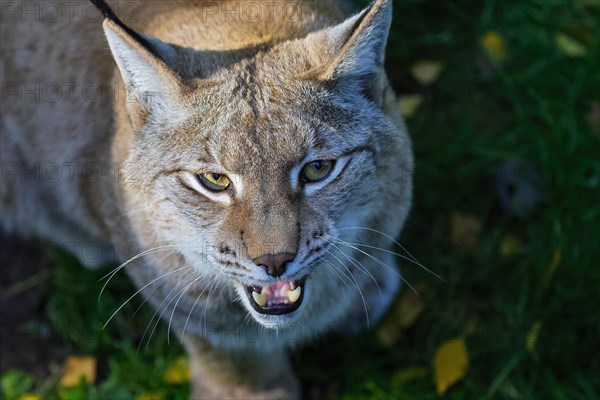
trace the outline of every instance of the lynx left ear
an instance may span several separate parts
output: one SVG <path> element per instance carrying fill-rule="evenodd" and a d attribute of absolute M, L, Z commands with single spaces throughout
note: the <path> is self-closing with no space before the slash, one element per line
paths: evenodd
<path fill-rule="evenodd" d="M 173 106 L 178 92 L 182 86 L 181 81 L 176 73 L 169 65 L 177 56 L 176 49 L 170 45 L 152 37 L 140 34 L 127 26 L 118 18 L 104 1 L 98 0 L 91 0 L 105 16 L 103 24 L 104 31 L 110 48 L 128 92 L 129 100 L 133 99 L 138 107 L 128 104 L 129 113 L 149 113 L 158 112 Z"/>
<path fill-rule="evenodd" d="M 380 73 L 384 61 L 386 44 L 392 18 L 392 0 L 376 0 L 366 9 L 336 26 L 326 31 L 329 50 L 333 50 L 333 57 L 320 75 L 321 79 L 331 80 L 345 77 L 368 76 Z"/>

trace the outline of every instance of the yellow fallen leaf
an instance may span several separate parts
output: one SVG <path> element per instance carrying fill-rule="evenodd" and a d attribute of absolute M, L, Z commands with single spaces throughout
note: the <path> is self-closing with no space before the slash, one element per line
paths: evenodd
<path fill-rule="evenodd" d="M 410 328 L 415 322 L 424 310 L 425 306 L 421 298 L 417 293 L 421 293 L 426 286 L 422 283 L 418 283 L 413 286 L 417 294 L 412 290 L 407 291 L 401 296 L 398 310 L 399 324 L 405 329 Z"/>
<path fill-rule="evenodd" d="M 507 58 L 507 53 L 504 40 L 502 36 L 498 32 L 494 31 L 487 31 L 482 38 L 482 44 L 485 49 L 490 56 L 492 58 L 498 61 L 503 61 Z"/>
<path fill-rule="evenodd" d="M 35 394 L 26 394 L 19 397 L 19 400 L 41 400 L 41 397 Z"/>
<path fill-rule="evenodd" d="M 561 254 L 561 248 L 557 247 L 554 251 L 551 261 L 546 269 L 542 284 L 544 288 L 547 287 L 550 281 L 556 270 L 559 266 L 561 262 L 562 255 Z"/>
<path fill-rule="evenodd" d="M 64 387 L 70 387 L 75 386 L 79 383 L 81 378 L 84 377 L 88 383 L 93 383 L 96 378 L 96 361 L 95 357 L 89 356 L 71 356 L 66 359 L 63 369 L 63 374 L 59 382 L 59 386 Z"/>
<path fill-rule="evenodd" d="M 177 384 L 186 383 L 190 381 L 190 372 L 188 360 L 185 356 L 180 356 L 171 363 L 167 369 L 163 377 L 165 382 L 171 384 Z"/>
<path fill-rule="evenodd" d="M 464 377 L 468 369 L 469 365 L 468 355 L 463 338 L 456 338 L 447 341 L 440 346 L 437 350 L 433 360 L 434 374 L 434 379 L 436 384 L 437 394 L 441 395 L 445 393 L 449 387 Z"/>
<path fill-rule="evenodd" d="M 535 353 L 535 349 L 538 339 L 539 335 L 542 325 L 540 321 L 536 321 L 530 329 L 526 336 L 526 343 L 525 343 L 527 351 L 532 354 Z"/>
<path fill-rule="evenodd" d="M 583 45 L 574 39 L 563 33 L 558 32 L 555 36 L 555 41 L 556 45 L 561 52 L 565 55 L 569 57 L 584 57 L 587 53 L 587 48 Z"/>
<path fill-rule="evenodd" d="M 451 241 L 455 246 L 470 250 L 475 250 L 478 244 L 478 240 L 481 229 L 481 222 L 476 218 L 472 216 L 463 214 L 458 212 L 454 212 L 451 217 L 450 236 Z"/>
<path fill-rule="evenodd" d="M 417 111 L 421 105 L 423 101 L 422 95 L 416 94 L 412 94 L 410 95 L 403 95 L 399 98 L 398 103 L 402 114 L 405 119 L 408 119 L 414 116 Z"/>
<path fill-rule="evenodd" d="M 502 240 L 500 244 L 500 252 L 501 256 L 506 258 L 511 257 L 518 254 L 521 249 L 523 244 L 522 240 L 518 237 L 511 234 L 507 234 Z"/>
<path fill-rule="evenodd" d="M 158 393 L 143 393 L 137 397 L 136 400 L 162 400 L 162 395 Z"/>
<path fill-rule="evenodd" d="M 393 379 L 393 385 L 400 386 L 406 383 L 423 378 L 427 375 L 428 371 L 426 368 L 420 367 L 408 367 L 401 370 L 394 374 Z"/>
<path fill-rule="evenodd" d="M 395 302 L 387 318 L 382 323 L 377 330 L 377 337 L 381 344 L 387 347 L 391 347 L 400 339 L 402 331 L 411 327 L 422 313 L 425 307 L 423 302 L 420 297 L 411 290 L 408 290 Z M 418 293 L 424 290 L 424 284 L 418 283 L 413 286 Z"/>
<path fill-rule="evenodd" d="M 411 67 L 411 75 L 421 84 L 426 86 L 430 85 L 435 82 L 438 78 L 440 74 L 443 69 L 443 63 L 437 61 L 425 60 L 421 60 L 414 63 Z"/>

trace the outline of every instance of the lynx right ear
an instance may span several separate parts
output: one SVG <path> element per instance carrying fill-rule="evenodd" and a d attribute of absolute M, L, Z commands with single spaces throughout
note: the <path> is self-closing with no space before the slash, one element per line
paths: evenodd
<path fill-rule="evenodd" d="M 136 101 L 143 112 L 150 113 L 155 113 L 169 108 L 175 104 L 177 96 L 181 91 L 183 86 L 179 77 L 169 66 L 175 58 L 177 54 L 174 47 L 159 40 L 136 32 L 127 26 L 118 18 L 103 0 L 91 0 L 105 16 L 103 27 L 108 43 L 127 89 L 129 98 Z"/>
<path fill-rule="evenodd" d="M 320 75 L 320 79 L 335 79 L 346 75 L 363 76 L 374 74 L 383 66 L 385 54 L 385 48 L 392 18 L 392 7 L 391 0 L 375 0 L 367 9 L 326 31 L 326 34 L 329 50 L 333 55 Z"/>
<path fill-rule="evenodd" d="M 370 97 L 381 98 L 385 49 L 392 18 L 392 0 L 375 0 L 368 8 L 337 25 L 307 36 L 305 43 L 312 59 L 313 69 L 307 72 L 305 77 L 325 81 L 343 82 L 365 92 L 370 93 Z"/>

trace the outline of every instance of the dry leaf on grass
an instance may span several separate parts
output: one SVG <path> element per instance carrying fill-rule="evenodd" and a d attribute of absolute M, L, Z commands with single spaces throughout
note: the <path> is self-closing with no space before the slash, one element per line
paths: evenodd
<path fill-rule="evenodd" d="M 544 288 L 547 287 L 552 277 L 557 269 L 561 263 L 562 255 L 560 247 L 556 247 L 554 251 L 551 261 L 546 269 L 542 284 Z"/>
<path fill-rule="evenodd" d="M 78 385 L 82 377 L 84 377 L 88 383 L 93 383 L 96 378 L 96 361 L 95 357 L 89 356 L 71 356 L 66 359 L 63 369 L 63 373 L 58 386 L 65 387 L 72 387 Z"/>
<path fill-rule="evenodd" d="M 445 393 L 449 387 L 464 377 L 469 367 L 469 361 L 466 346 L 462 338 L 457 338 L 447 341 L 440 346 L 437 350 L 433 360 L 434 373 L 434 377 L 436 385 L 437 394 L 441 395 Z"/>
<path fill-rule="evenodd" d="M 454 212 L 451 217 L 450 237 L 451 241 L 455 246 L 467 249 L 472 249 L 477 246 L 478 242 L 479 234 L 481 230 L 481 223 L 477 218 L 457 212 Z"/>
<path fill-rule="evenodd" d="M 584 45 L 567 35 L 559 32 L 555 36 L 555 43 L 560 52 L 565 55 L 569 57 L 583 57 L 587 55 L 587 49 Z"/>
<path fill-rule="evenodd" d="M 171 363 L 167 369 L 164 375 L 164 382 L 171 384 L 177 384 L 186 383 L 190 381 L 190 372 L 188 360 L 185 356 L 180 356 Z"/>
<path fill-rule="evenodd" d="M 411 74 L 421 85 L 428 86 L 434 83 L 438 78 L 440 74 L 443 69 L 443 63 L 438 61 L 424 60 L 420 60 L 411 65 Z"/>
<path fill-rule="evenodd" d="M 387 347 L 390 347 L 397 343 L 401 336 L 403 330 L 410 328 L 415 322 L 421 314 L 425 307 L 423 302 L 420 297 L 411 290 L 407 290 L 394 304 L 388 316 L 379 327 L 376 335 L 381 344 Z M 414 285 L 415 290 L 419 293 L 425 289 L 425 286 L 422 282 Z"/>
<path fill-rule="evenodd" d="M 539 335 L 542 325 L 540 321 L 536 321 L 530 329 L 526 336 L 526 343 L 525 343 L 527 351 L 531 354 L 535 354 L 535 350 Z"/>
<path fill-rule="evenodd" d="M 423 101 L 422 95 L 417 94 L 406 94 L 399 97 L 398 104 L 403 117 L 406 119 L 409 119 L 413 117 L 421 105 Z"/>
<path fill-rule="evenodd" d="M 498 32 L 494 31 L 487 31 L 482 38 L 482 44 L 484 48 L 488 54 L 492 59 L 500 62 L 505 60 L 507 56 L 507 52 L 504 39 Z"/>
<path fill-rule="evenodd" d="M 518 254 L 522 250 L 523 243 L 522 239 L 517 236 L 510 234 L 506 234 L 508 235 L 504 236 L 500 244 L 500 253 L 502 257 L 506 258 L 511 257 Z"/>

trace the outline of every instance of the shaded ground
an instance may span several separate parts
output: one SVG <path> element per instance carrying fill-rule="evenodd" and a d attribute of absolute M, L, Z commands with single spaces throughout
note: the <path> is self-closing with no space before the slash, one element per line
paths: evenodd
<path fill-rule="evenodd" d="M 65 340 L 50 329 L 39 322 L 39 318 L 43 316 L 43 302 L 47 295 L 50 273 L 50 262 L 46 259 L 43 246 L 39 242 L 29 241 L 25 242 L 4 234 L 0 238 L 0 264 L 2 268 L 0 272 L 0 327 L 0 373 L 16 368 L 28 371 L 40 380 L 50 375 L 53 363 L 60 367 L 65 353 L 63 349 Z"/>

